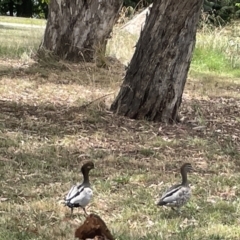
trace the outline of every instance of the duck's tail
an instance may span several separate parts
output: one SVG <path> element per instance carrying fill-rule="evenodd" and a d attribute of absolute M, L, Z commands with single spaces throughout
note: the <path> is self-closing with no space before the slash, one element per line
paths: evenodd
<path fill-rule="evenodd" d="M 167 204 L 167 202 L 165 202 L 161 199 L 157 202 L 156 203 L 157 206 L 162 206 Z"/>

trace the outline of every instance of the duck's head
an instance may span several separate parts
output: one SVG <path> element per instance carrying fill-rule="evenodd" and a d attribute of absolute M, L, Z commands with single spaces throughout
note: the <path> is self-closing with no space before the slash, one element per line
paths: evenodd
<path fill-rule="evenodd" d="M 82 173 L 87 172 L 88 172 L 92 169 L 94 169 L 94 163 L 91 161 L 89 161 L 84 164 L 83 165 L 81 169 L 81 171 Z"/>
<path fill-rule="evenodd" d="M 181 168 L 181 172 L 189 172 L 194 170 L 191 164 L 189 163 L 184 163 Z"/>

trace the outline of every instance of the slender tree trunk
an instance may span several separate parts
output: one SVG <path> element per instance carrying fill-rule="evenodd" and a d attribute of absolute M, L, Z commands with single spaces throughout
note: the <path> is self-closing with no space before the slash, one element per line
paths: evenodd
<path fill-rule="evenodd" d="M 100 1 L 92 0 L 51 0 L 50 2 L 48 19 L 43 41 L 40 47 L 51 51 L 61 58 L 73 61 L 91 61 L 95 59 L 97 53 L 104 55 L 106 44 L 111 32 L 118 13 L 122 5 L 122 0 L 98 0 Z"/>
<path fill-rule="evenodd" d="M 172 0 L 159 0 L 154 2 L 144 28 L 137 43 L 136 50 L 132 59 L 119 93 L 112 105 L 111 110 L 116 113 L 136 119 L 146 119 L 155 121 L 170 122 L 176 122 L 178 110 L 181 103 L 184 88 L 195 42 L 196 31 L 203 0 L 184 0 L 180 1 Z"/>
<path fill-rule="evenodd" d="M 14 7 L 14 3 L 13 0 L 10 0 L 8 6 L 9 6 L 9 10 L 10 16 L 13 16 Z"/>
<path fill-rule="evenodd" d="M 25 0 L 23 1 L 18 4 L 16 4 L 17 12 L 17 16 L 20 17 L 32 17 L 33 15 L 33 4 L 32 0 Z"/>

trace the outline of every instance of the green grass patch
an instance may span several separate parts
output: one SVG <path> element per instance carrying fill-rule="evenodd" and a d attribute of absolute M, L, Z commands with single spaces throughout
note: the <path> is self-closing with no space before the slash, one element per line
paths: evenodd
<path fill-rule="evenodd" d="M 31 55 L 31 54 L 35 53 L 39 46 L 41 42 L 41 40 L 43 36 L 44 30 L 42 29 L 38 29 L 32 28 L 28 29 L 26 28 L 22 29 L 5 27 L 0 27 L 0 57 L 5 58 L 5 57 L 14 58 L 22 58 L 22 60 L 27 60 Z"/>
<path fill-rule="evenodd" d="M 212 73 L 220 75 L 227 75 L 235 77 L 240 77 L 240 61 L 239 38 L 236 36 L 235 31 L 236 25 L 233 23 L 232 28 L 228 26 L 231 31 L 223 29 L 215 29 L 217 30 L 206 29 L 199 31 L 197 35 L 197 40 L 195 48 L 191 65 L 191 72 L 200 73 Z"/>
<path fill-rule="evenodd" d="M 235 77 L 240 77 L 240 59 L 236 62 L 234 66 L 231 63 L 228 56 L 221 50 L 219 49 L 205 48 L 201 46 L 196 45 L 196 47 L 194 51 L 193 58 L 191 65 L 191 69 L 190 72 L 193 72 L 193 75 L 197 76 L 196 72 L 197 73 L 211 73 L 220 74 L 218 75 L 224 74 L 229 75 Z"/>
<path fill-rule="evenodd" d="M 231 66 L 228 59 L 227 59 L 225 54 L 221 51 L 210 48 L 204 48 L 200 46 L 197 45 L 194 51 L 193 59 L 191 65 L 192 69 L 196 71 L 203 72 L 212 72 L 221 73 L 231 70 Z"/>
<path fill-rule="evenodd" d="M 0 17 L 0 26 L 2 21 L 2 23 L 22 24 L 35 25 L 41 26 L 45 26 L 47 21 L 44 19 L 29 18 L 17 17 L 1 16 Z"/>

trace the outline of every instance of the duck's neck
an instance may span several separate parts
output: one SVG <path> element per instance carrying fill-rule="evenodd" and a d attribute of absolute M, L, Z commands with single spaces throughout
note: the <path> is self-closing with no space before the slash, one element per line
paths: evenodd
<path fill-rule="evenodd" d="M 182 181 L 182 185 L 187 186 L 188 184 L 187 173 L 185 169 L 183 169 L 185 168 L 181 169 Z"/>
<path fill-rule="evenodd" d="M 83 184 L 86 185 L 90 185 L 89 180 L 89 171 L 83 169 L 82 171 L 83 177 Z"/>

